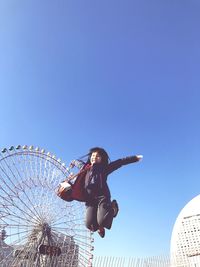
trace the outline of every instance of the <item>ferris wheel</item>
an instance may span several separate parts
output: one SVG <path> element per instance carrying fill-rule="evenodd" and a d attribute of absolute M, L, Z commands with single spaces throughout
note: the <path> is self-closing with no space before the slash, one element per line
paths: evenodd
<path fill-rule="evenodd" d="M 0 266 L 5 267 L 64 267 L 87 267 L 92 266 L 93 237 L 91 232 L 87 230 L 84 224 L 84 204 L 77 201 L 68 202 L 64 201 L 57 196 L 55 191 L 59 183 L 64 180 L 69 174 L 69 170 L 62 161 L 43 149 L 31 146 L 21 146 L 19 145 L 15 147 L 5 148 L 0 152 Z"/>

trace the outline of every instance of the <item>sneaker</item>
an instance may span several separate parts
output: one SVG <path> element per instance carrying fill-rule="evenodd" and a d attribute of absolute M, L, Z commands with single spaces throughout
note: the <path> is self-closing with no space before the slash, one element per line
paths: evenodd
<path fill-rule="evenodd" d="M 103 239 L 105 235 L 105 229 L 102 227 L 101 226 L 98 230 L 98 233 Z"/>
<path fill-rule="evenodd" d="M 111 203 L 112 208 L 114 212 L 113 217 L 116 217 L 119 211 L 119 207 L 117 201 L 115 200 L 114 199 Z"/>

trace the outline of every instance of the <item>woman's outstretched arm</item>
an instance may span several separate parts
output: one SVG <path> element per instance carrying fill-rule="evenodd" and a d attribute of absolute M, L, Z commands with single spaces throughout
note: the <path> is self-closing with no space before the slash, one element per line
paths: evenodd
<path fill-rule="evenodd" d="M 133 163 L 140 161 L 143 157 L 142 155 L 133 155 L 135 156 L 130 156 L 120 159 L 114 161 L 109 164 L 107 169 L 106 173 L 109 174 L 116 170 L 124 165 L 130 164 Z"/>

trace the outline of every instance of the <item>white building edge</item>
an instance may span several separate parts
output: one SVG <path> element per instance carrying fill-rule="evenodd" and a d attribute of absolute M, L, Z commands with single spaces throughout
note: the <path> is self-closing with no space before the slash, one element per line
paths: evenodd
<path fill-rule="evenodd" d="M 196 267 L 200 266 L 200 194 L 186 204 L 179 214 L 174 225 L 171 238 L 170 252 L 171 264 L 172 267 Z"/>

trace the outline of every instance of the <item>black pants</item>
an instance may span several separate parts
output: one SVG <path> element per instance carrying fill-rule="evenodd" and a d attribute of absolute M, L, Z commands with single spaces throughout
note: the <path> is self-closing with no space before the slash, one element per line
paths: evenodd
<path fill-rule="evenodd" d="M 87 228 L 93 231 L 95 231 L 100 228 L 98 227 L 103 227 L 109 229 L 111 228 L 113 219 L 113 210 L 111 206 L 111 202 L 109 198 L 107 198 L 104 196 L 98 196 L 98 197 L 94 199 L 87 202 L 86 205 L 86 222 L 85 220 L 86 226 Z"/>

